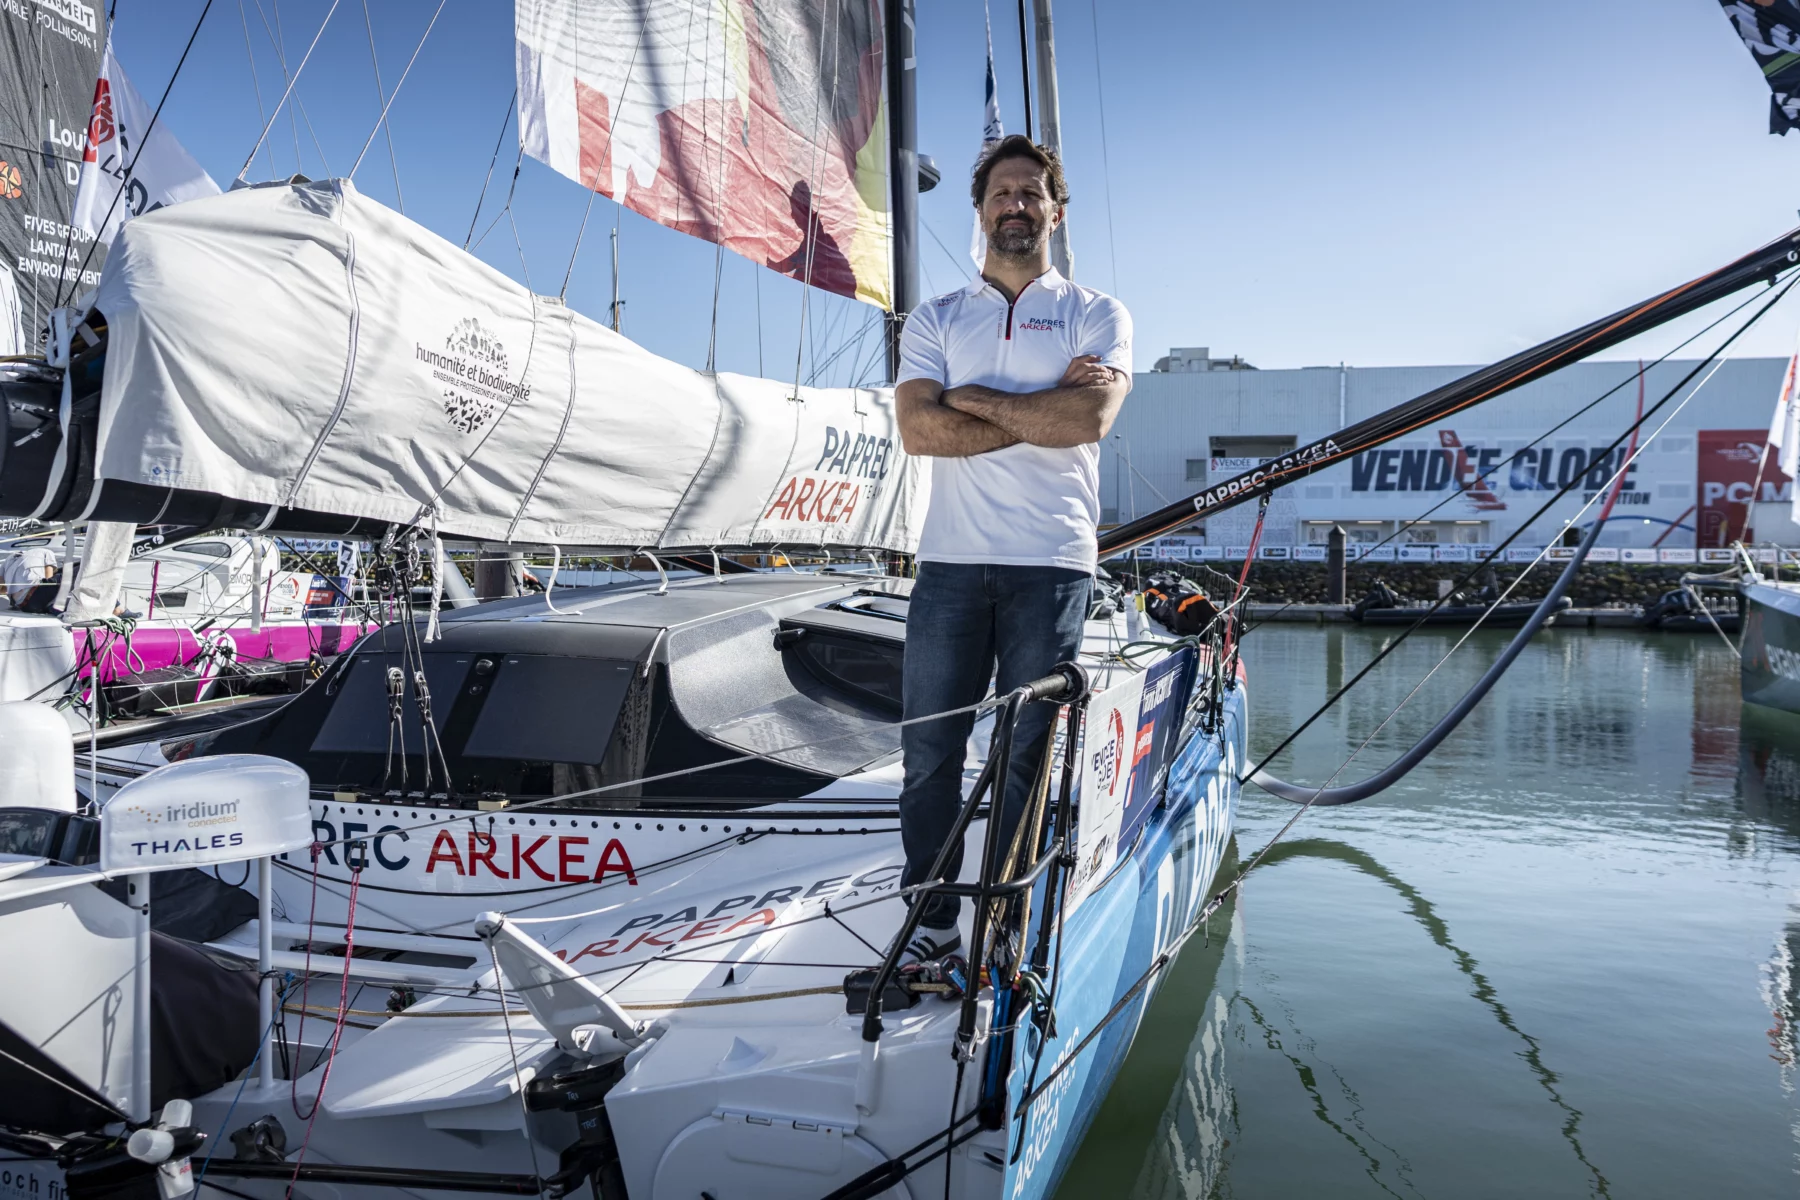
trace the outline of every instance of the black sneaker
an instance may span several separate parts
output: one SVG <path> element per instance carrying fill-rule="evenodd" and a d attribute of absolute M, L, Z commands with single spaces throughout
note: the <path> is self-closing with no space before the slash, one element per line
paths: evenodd
<path fill-rule="evenodd" d="M 935 962 L 961 951 L 962 941 L 959 930 L 954 927 L 943 929 L 921 926 L 915 932 L 898 959 L 897 966 L 901 968 L 923 962 Z"/>

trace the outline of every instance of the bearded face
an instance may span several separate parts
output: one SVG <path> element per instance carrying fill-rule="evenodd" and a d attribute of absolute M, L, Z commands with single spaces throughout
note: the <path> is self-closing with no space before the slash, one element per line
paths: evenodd
<path fill-rule="evenodd" d="M 990 247 L 1003 256 L 1022 258 L 1036 257 L 1048 241 L 1048 233 L 1044 222 L 1029 212 L 1020 211 L 997 216 L 986 231 Z"/>
<path fill-rule="evenodd" d="M 1062 218 L 1062 208 L 1052 200 L 1044 170 L 1028 158 L 1016 157 L 1000 160 L 992 169 L 981 209 L 982 225 L 991 252 L 1006 258 L 1036 260 L 1044 255 L 1050 236 Z"/>

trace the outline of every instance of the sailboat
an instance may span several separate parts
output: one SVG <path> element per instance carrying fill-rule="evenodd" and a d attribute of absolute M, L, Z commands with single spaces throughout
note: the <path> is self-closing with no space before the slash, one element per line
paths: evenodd
<path fill-rule="evenodd" d="M 0 705 L 0 952 L 32 986 L 0 994 L 0 1139 L 43 1180 L 79 1197 L 129 1187 L 269 1196 L 486 1193 L 620 1197 L 1046 1197 L 1055 1190 L 1169 964 L 1210 911 L 1243 779 L 1302 804 L 1348 802 L 1381 789 L 1452 730 L 1554 610 L 1603 520 L 1482 683 L 1403 761 L 1364 784 L 1317 790 L 1248 771 L 1240 595 L 1204 630 L 1180 637 L 1131 608 L 1096 607 L 1076 661 L 978 707 L 957 828 L 971 871 L 902 891 L 896 796 L 909 581 L 889 574 L 738 569 L 733 550 L 908 553 L 930 463 L 904 454 L 887 389 L 827 389 L 683 368 L 510 279 L 336 179 L 248 186 L 137 218 L 121 234 L 90 304 L 54 315 L 44 378 L 5 384 L 10 410 L 56 411 L 54 426 L 0 463 L 0 501 L 54 522 L 107 521 L 376 538 L 375 586 L 398 612 L 286 705 L 218 730 L 161 734 L 134 768 L 83 754 L 41 705 Z M 798 144 L 835 155 L 833 170 L 786 181 L 804 247 L 835 243 L 833 286 L 913 307 L 912 14 L 901 2 L 884 10 L 763 5 L 795 39 L 746 21 L 687 42 L 711 79 L 780 80 L 784 100 L 723 131 L 741 147 L 787 135 L 754 122 L 799 111 Z M 1800 233 L 1104 535 L 1104 557 L 1289 482 L 1786 270 L 1800 258 Z M 517 18 L 526 148 L 617 180 L 632 130 L 670 108 L 627 104 L 630 49 L 640 31 L 622 7 L 604 38 L 572 4 L 527 0 Z M 475 605 L 443 601 L 447 542 L 541 547 L 553 561 L 547 593 Z M 965 895 L 967 959 L 899 969 L 920 894 Z M 574 548 L 644 558 L 657 577 L 559 592 L 556 566 Z M 1039 763 L 1013 762 L 1011 729 L 1030 704 L 1056 705 L 1058 737 Z M 988 814 L 1012 770 L 1032 771 L 1031 804 L 1010 838 Z M 886 135 L 886 214 L 851 180 L 878 129 Z M 856 246 L 867 220 L 896 248 L 891 274 Z M 730 222 L 694 217 L 696 231 L 729 242 Z M 687 10 L 668 2 L 638 8 L 665 22 Z M 737 166 L 795 161 L 730 153 Z M 671 579 L 673 560 L 712 569 Z"/>
<path fill-rule="evenodd" d="M 1800 566 L 1793 550 L 1775 549 L 1774 576 L 1766 575 L 1741 541 L 1735 547 L 1738 558 L 1736 589 L 1743 608 L 1743 636 L 1739 650 L 1742 698 L 1749 703 L 1800 714 L 1800 581 L 1782 578 L 1782 569 Z M 1772 419 L 1771 432 L 1764 449 L 1762 468 L 1772 460 L 1792 478 L 1800 471 L 1800 411 L 1796 408 L 1795 373 L 1792 362 Z M 1795 516 L 1800 516 L 1800 492 L 1793 500 Z M 1755 512 L 1754 503 L 1746 506 L 1747 512 Z"/>

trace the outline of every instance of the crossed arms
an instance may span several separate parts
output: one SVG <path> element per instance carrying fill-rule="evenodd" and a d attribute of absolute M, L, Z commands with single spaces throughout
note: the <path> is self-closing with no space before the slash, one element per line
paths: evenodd
<path fill-rule="evenodd" d="M 900 384 L 896 390 L 897 415 L 904 448 L 908 454 L 939 457 L 967 457 L 1022 443 L 1051 448 L 1065 448 L 1097 442 L 1106 436 L 1131 385 L 1127 375 L 1101 364 L 1097 356 L 1085 355 L 1073 359 L 1056 387 L 1019 394 L 970 384 L 947 389 L 932 379 L 913 379 Z"/>

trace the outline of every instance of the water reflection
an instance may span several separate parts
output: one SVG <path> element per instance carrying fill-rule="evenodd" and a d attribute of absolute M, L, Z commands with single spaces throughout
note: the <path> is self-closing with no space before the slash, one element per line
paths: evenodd
<path fill-rule="evenodd" d="M 1608 1180 L 1590 1160 L 1578 1137 L 1582 1114 L 1563 1097 L 1558 1074 L 1546 1065 L 1540 1040 L 1522 1029 L 1504 1004 L 1491 980 L 1482 972 L 1474 956 L 1451 940 L 1449 927 L 1422 893 L 1358 848 L 1332 839 L 1312 838 L 1278 844 L 1263 858 L 1264 867 L 1300 858 L 1315 858 L 1342 862 L 1390 887 L 1406 901 L 1408 913 L 1426 932 L 1432 941 L 1450 954 L 1459 972 L 1469 980 L 1470 995 L 1489 1010 L 1495 1021 L 1523 1044 L 1521 1056 L 1553 1105 L 1562 1113 L 1561 1132 L 1577 1159 L 1591 1176 L 1594 1195 L 1610 1196 Z"/>
<path fill-rule="evenodd" d="M 1226 939 L 1191 943 L 1159 997 L 1060 1194 L 1066 1198 L 1127 1194 L 1144 1200 L 1385 1195 L 1669 1196 L 1785 1194 L 1800 1174 L 1800 718 L 1741 705 L 1735 659 L 1715 640 L 1560 630 L 1537 641 L 1472 719 L 1405 783 L 1370 803 L 1310 814 L 1249 882 Z M 1388 636 L 1354 629 L 1261 628 L 1244 644 L 1251 675 L 1253 750 L 1265 751 L 1374 657 Z M 1420 636 L 1407 642 L 1272 765 L 1289 778 L 1324 780 L 1432 669 L 1449 640 Z M 1476 639 L 1436 674 L 1364 752 L 1371 770 L 1419 735 L 1499 650 Z M 1293 810 L 1248 794 L 1238 826 L 1246 848 L 1258 848 Z"/>

